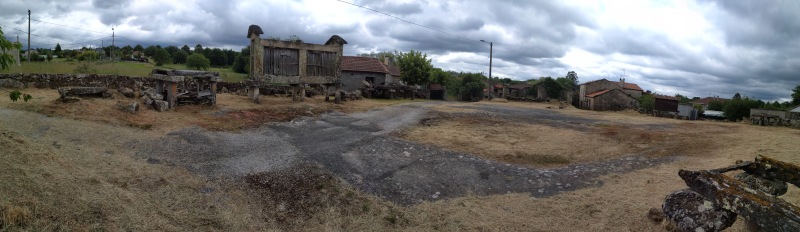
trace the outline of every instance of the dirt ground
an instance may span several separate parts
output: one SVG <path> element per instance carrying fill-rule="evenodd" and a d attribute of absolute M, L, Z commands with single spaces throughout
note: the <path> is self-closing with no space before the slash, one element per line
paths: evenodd
<path fill-rule="evenodd" d="M 36 112 L 45 115 L 100 122 L 113 125 L 120 125 L 163 132 L 172 131 L 191 126 L 199 126 L 206 129 L 220 131 L 232 131 L 257 127 L 270 122 L 282 122 L 305 116 L 314 116 L 324 113 L 335 111 L 347 113 L 366 111 L 373 108 L 413 101 L 405 100 L 396 101 L 380 100 L 372 100 L 352 101 L 339 105 L 324 101 L 324 97 L 318 96 L 307 98 L 304 102 L 298 103 L 292 101 L 291 97 L 261 96 L 261 104 L 254 103 L 245 96 L 230 94 L 219 94 L 216 106 L 194 105 L 185 105 L 166 112 L 159 112 L 151 107 L 144 107 L 140 105 L 140 111 L 134 115 L 118 110 L 112 106 L 118 102 L 127 103 L 138 101 L 133 98 L 127 98 L 117 93 L 114 97 L 109 99 L 97 98 L 88 98 L 75 103 L 63 103 L 57 100 L 59 96 L 57 91 L 52 89 L 37 89 L 32 88 L 21 91 L 33 96 L 32 100 L 23 104 L 19 102 L 13 103 L 7 99 L 0 100 L 0 106 L 8 108 Z"/>
<path fill-rule="evenodd" d="M 560 109 L 554 104 L 507 102 L 413 104 L 406 108 L 392 106 L 405 101 L 353 101 L 335 105 L 316 98 L 293 104 L 289 98 L 266 97 L 261 105 L 252 103 L 242 96 L 222 94 L 217 106 L 185 106 L 173 111 L 159 113 L 147 108 L 133 115 L 112 108 L 117 101 L 133 101 L 125 98 L 84 100 L 71 104 L 58 103 L 56 90 L 29 89 L 22 91 L 34 95 L 33 102 L 23 103 L 0 99 L 0 200 L 0 230 L 189 230 L 416 231 L 665 231 L 664 224 L 656 225 L 644 218 L 648 209 L 660 206 L 666 194 L 686 187 L 677 175 L 679 169 L 699 170 L 727 166 L 738 160 L 751 160 L 758 154 L 800 164 L 795 147 L 800 131 L 788 128 L 760 127 L 730 122 L 688 121 L 650 117 L 633 112 L 594 112 L 570 108 Z M 355 118 L 347 124 L 362 125 L 361 111 L 382 112 L 423 108 L 429 112 L 408 127 L 376 122 L 380 127 L 395 127 L 397 131 L 387 134 L 408 142 L 437 147 L 460 154 L 471 154 L 501 163 L 547 171 L 574 165 L 595 163 L 632 156 L 671 158 L 669 162 L 624 173 L 599 176 L 602 185 L 575 189 L 544 197 L 522 192 L 489 195 L 475 194 L 430 200 L 417 204 L 402 206 L 363 191 L 351 182 L 338 181 L 334 174 L 317 164 L 299 164 L 288 169 L 266 172 L 237 179 L 204 175 L 178 164 L 145 158 L 130 149 L 130 140 L 149 141 L 194 126 L 217 133 L 265 133 L 278 129 L 261 127 L 266 123 L 289 121 L 301 116 L 319 117 L 323 113 L 335 111 L 346 113 Z M 800 205 L 800 193 L 793 187 L 781 198 Z M 728 231 L 746 231 L 741 219 Z M 77 137 L 73 135 L 95 134 L 96 138 Z M 364 133 L 382 134 L 365 129 Z M 338 128 L 335 124 L 322 129 Z"/>

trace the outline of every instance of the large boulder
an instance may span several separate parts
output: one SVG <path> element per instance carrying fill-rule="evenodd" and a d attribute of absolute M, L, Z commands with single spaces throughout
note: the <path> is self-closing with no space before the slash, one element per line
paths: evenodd
<path fill-rule="evenodd" d="M 135 97 L 135 91 L 133 89 L 125 87 L 121 88 L 120 87 L 119 91 L 122 95 L 126 97 L 131 98 Z"/>
<path fill-rule="evenodd" d="M 103 87 L 62 87 L 57 89 L 62 99 L 69 97 L 79 97 L 83 98 L 90 97 L 104 98 L 108 98 L 112 97 L 112 95 L 107 88 Z"/>
<path fill-rule="evenodd" d="M 0 79 L 0 87 L 5 88 L 9 88 L 18 89 L 25 88 L 25 84 L 21 82 L 14 79 L 6 78 L 4 79 Z"/>
<path fill-rule="evenodd" d="M 156 110 L 160 112 L 167 111 L 169 108 L 168 102 L 161 100 L 154 100 L 153 102 L 153 106 Z"/>
<path fill-rule="evenodd" d="M 149 88 L 141 92 L 144 94 L 144 95 L 149 97 L 154 100 L 164 100 L 164 96 L 162 94 L 156 93 L 155 89 Z"/>
<path fill-rule="evenodd" d="M 153 104 L 153 100 L 150 97 L 146 96 L 142 96 L 140 99 L 143 104 L 147 106 L 151 105 Z"/>
<path fill-rule="evenodd" d="M 128 103 L 122 101 L 118 101 L 116 104 L 117 109 L 121 110 L 122 111 L 130 113 L 134 113 L 139 109 L 139 105 L 138 102 L 135 101 Z"/>
<path fill-rule="evenodd" d="M 723 209 L 712 202 L 705 199 L 701 194 L 689 189 L 684 189 L 669 194 L 665 199 L 662 209 L 666 217 L 670 219 L 679 231 L 695 231 L 714 232 L 721 231 L 731 226 L 736 220 L 737 214 L 728 210 Z"/>

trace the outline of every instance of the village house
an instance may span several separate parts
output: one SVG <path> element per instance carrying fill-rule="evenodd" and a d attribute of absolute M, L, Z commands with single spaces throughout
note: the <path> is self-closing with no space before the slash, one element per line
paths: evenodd
<path fill-rule="evenodd" d="M 579 91 L 579 108 L 599 111 L 614 110 L 635 109 L 639 107 L 639 99 L 642 95 L 643 91 L 637 84 L 631 83 L 626 83 L 624 78 L 618 82 L 610 81 L 606 79 L 601 79 L 580 84 Z"/>
<path fill-rule="evenodd" d="M 0 54 L 9 54 L 12 58 L 14 60 L 14 64 L 18 66 L 21 65 L 20 61 L 20 57 L 19 50 L 14 48 L 10 49 L 12 50 L 8 50 L 0 49 Z"/>
<path fill-rule="evenodd" d="M 389 84 L 399 84 L 400 80 L 400 68 L 389 64 L 389 57 L 386 57 L 382 63 L 378 58 L 354 56 L 342 56 L 341 72 L 342 72 L 341 80 L 344 85 L 342 90 L 349 91 L 353 91 L 361 88 L 365 82 L 372 84 L 388 85 Z"/>

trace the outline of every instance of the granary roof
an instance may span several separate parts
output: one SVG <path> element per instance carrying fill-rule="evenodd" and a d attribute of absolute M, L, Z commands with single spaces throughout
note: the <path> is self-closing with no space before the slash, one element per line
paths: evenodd
<path fill-rule="evenodd" d="M 347 44 L 347 41 L 346 41 L 341 37 L 337 35 L 334 35 L 330 37 L 329 40 L 326 41 L 325 45 L 329 45 L 335 43 L 341 44 L 342 45 Z"/>
<path fill-rule="evenodd" d="M 379 60 L 375 58 L 370 57 L 348 56 L 342 56 L 341 71 L 355 71 L 366 72 L 383 73 L 385 74 L 390 72 L 386 66 Z"/>
<path fill-rule="evenodd" d="M 678 99 L 672 96 L 663 95 L 655 94 L 653 95 L 655 99 L 669 100 L 674 101 L 678 101 Z"/>

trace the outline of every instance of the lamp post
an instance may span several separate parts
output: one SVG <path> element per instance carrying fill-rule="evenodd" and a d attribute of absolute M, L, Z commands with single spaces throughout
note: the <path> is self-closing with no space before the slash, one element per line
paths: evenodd
<path fill-rule="evenodd" d="M 494 87 L 492 81 L 492 58 L 493 42 L 490 41 L 480 40 L 482 42 L 491 44 L 490 45 L 490 56 L 489 75 L 489 79 L 488 77 L 489 82 L 490 98 L 494 96 Z"/>

